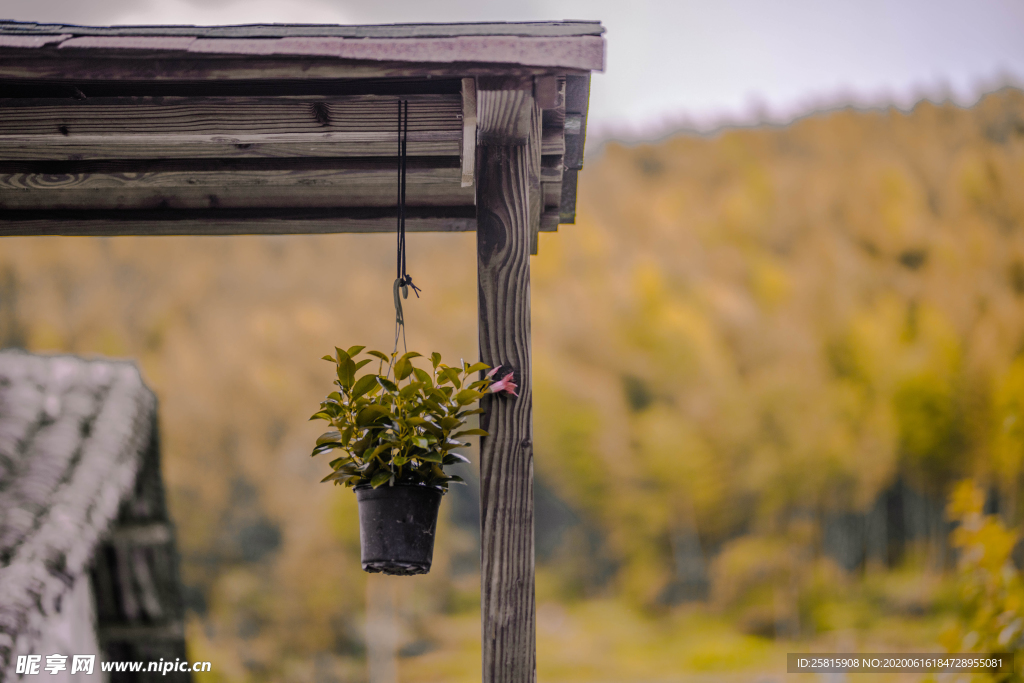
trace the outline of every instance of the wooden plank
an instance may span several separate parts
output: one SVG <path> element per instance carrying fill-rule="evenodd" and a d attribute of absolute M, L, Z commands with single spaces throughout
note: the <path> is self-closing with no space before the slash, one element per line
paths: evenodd
<path fill-rule="evenodd" d="M 544 207 L 544 198 L 541 180 L 542 142 L 541 138 L 542 128 L 542 112 L 535 99 L 534 101 L 531 122 L 531 133 L 527 144 L 528 158 L 528 177 L 529 195 L 528 193 L 530 238 L 530 253 L 536 256 L 538 248 L 538 236 L 541 214 Z"/>
<path fill-rule="evenodd" d="M 468 36 L 531 36 L 550 37 L 592 35 L 602 35 L 604 30 L 599 21 L 573 20 L 569 21 L 505 22 L 354 25 L 277 24 L 263 25 L 207 26 L 177 25 L 147 26 L 90 26 L 46 24 L 31 22 L 0 21 L 0 35 L 42 35 L 65 34 L 77 36 L 177 36 L 215 38 L 273 38 L 298 37 L 383 38 L 426 38 Z"/>
<path fill-rule="evenodd" d="M 559 224 L 559 214 L 557 210 L 555 211 L 546 211 L 542 214 L 541 219 L 540 232 L 556 232 Z"/>
<path fill-rule="evenodd" d="M 490 394 L 482 399 L 481 427 L 490 433 L 481 440 L 480 470 L 481 474 L 482 558 L 482 634 L 484 683 L 534 683 L 536 674 L 535 629 L 532 385 L 530 315 L 530 238 L 528 194 L 529 156 L 526 146 L 490 146 L 481 149 L 478 183 L 478 272 L 479 340 L 481 360 L 493 367 L 501 365 L 500 376 L 513 371 L 519 397 Z"/>
<path fill-rule="evenodd" d="M 394 164 L 362 161 L 342 167 L 313 168 L 255 169 L 219 168 L 216 163 L 209 169 L 131 171 L 130 166 L 127 170 L 59 173 L 7 172 L 0 164 L 0 210 L 50 210 L 260 208 L 393 207 L 395 202 L 396 173 Z M 407 174 L 407 201 L 409 206 L 472 206 L 476 195 L 472 188 L 460 186 L 461 169 L 410 164 Z"/>
<path fill-rule="evenodd" d="M 552 207 L 558 208 L 560 206 L 562 194 L 562 183 L 560 182 L 545 182 L 542 184 L 543 190 L 543 207 L 546 209 Z"/>
<path fill-rule="evenodd" d="M 557 108 L 560 100 L 559 83 L 558 77 L 554 75 L 534 76 L 534 97 L 541 109 L 550 110 Z"/>
<path fill-rule="evenodd" d="M 361 61 L 310 57 L 305 59 L 264 57 L 243 58 L 212 56 L 202 57 L 140 51 L 130 57 L 100 50 L 78 51 L 74 55 L 64 54 L 54 55 L 39 51 L 0 48 L 0 78 L 27 79 L 196 81 L 220 81 L 274 79 L 319 80 L 348 79 L 486 77 L 514 75 L 528 78 L 551 73 L 551 66 L 521 66 L 474 62 L 428 64 L 411 64 L 407 62 Z M 590 73 L 586 69 L 558 69 L 575 74 Z"/>
<path fill-rule="evenodd" d="M 348 216 L 343 214 L 333 215 L 327 212 L 311 215 L 286 216 L 257 214 L 226 216 L 204 215 L 199 212 L 162 212 L 149 216 L 125 216 L 123 211 L 116 214 L 99 212 L 94 217 L 80 211 L 62 215 L 41 215 L 36 212 L 26 212 L 27 216 L 12 216 L 10 211 L 0 216 L 0 236 L 34 236 L 51 235 L 104 236 L 135 235 L 149 236 L 174 235 L 312 234 L 325 233 L 392 233 L 395 229 L 395 216 Z M 407 217 L 406 230 L 412 232 L 476 232 L 476 219 L 467 217 L 425 217 Z"/>
<path fill-rule="evenodd" d="M 475 78 L 462 79 L 462 112 L 463 122 L 462 155 L 461 162 L 462 170 L 461 187 L 472 187 L 475 177 L 476 139 L 477 131 L 477 103 Z"/>
<path fill-rule="evenodd" d="M 561 182 L 564 170 L 561 162 L 561 158 L 557 157 L 542 157 L 541 177 L 542 181 L 547 183 L 554 182 Z"/>
<path fill-rule="evenodd" d="M 565 169 L 561 189 L 561 193 L 559 214 L 560 214 L 559 222 L 565 224 L 575 224 L 576 199 L 576 195 L 578 171 L 574 169 Z"/>
<path fill-rule="evenodd" d="M 385 157 L 394 155 L 397 144 L 397 134 L 393 132 L 340 133 L 243 135 L 179 135 L 79 136 L 73 137 L 0 135 L 0 160 L 30 160 L 43 159 L 66 160 L 99 159 L 180 159 L 324 157 Z M 408 147 L 409 156 L 458 156 L 461 150 L 461 132 L 434 132 L 410 133 Z"/>
<path fill-rule="evenodd" d="M 105 98 L 80 101 L 43 99 L 6 101 L 0 109 L 0 159 L 77 159 L 290 156 L 394 156 L 397 142 L 396 118 L 399 96 L 360 95 L 347 97 L 207 98 Z M 408 95 L 410 116 L 409 155 L 459 155 L 462 132 L 460 95 Z"/>
<path fill-rule="evenodd" d="M 579 170 L 583 168 L 583 161 L 586 132 L 586 120 L 589 103 L 589 94 L 590 76 L 567 76 L 566 95 L 565 144 L 564 163 L 567 168 Z"/>
<path fill-rule="evenodd" d="M 550 108 L 545 108 L 544 113 L 543 124 L 545 128 L 556 128 L 560 129 L 564 126 L 565 112 L 565 96 L 566 78 L 564 75 L 556 76 L 556 82 L 557 92 L 555 106 Z"/>
<path fill-rule="evenodd" d="M 421 38 L 380 38 L 348 39 L 332 36 L 314 36 L 271 38 L 209 38 L 194 36 L 130 36 L 71 36 L 55 47 L 58 51 L 161 52 L 166 56 L 201 53 L 216 55 L 248 55 L 253 57 L 290 56 L 303 58 L 326 57 L 349 60 L 399 62 L 409 64 L 489 63 L 493 64 L 590 70 L 604 70 L 604 39 L 595 35 L 547 37 L 519 36 L 464 36 Z M 0 46 L 6 42 L 0 35 Z"/>
<path fill-rule="evenodd" d="M 477 95 L 478 129 L 478 145 L 525 145 L 530 137 L 534 104 L 533 97 L 529 90 L 515 89 L 485 90 L 478 86 Z"/>
<path fill-rule="evenodd" d="M 565 143 L 562 128 L 544 128 L 542 131 L 542 154 L 545 156 L 562 156 L 565 152 Z"/>
<path fill-rule="evenodd" d="M 302 97 L 314 98 L 365 95 L 390 95 L 405 98 L 415 95 L 430 95 L 443 94 L 461 96 L 462 78 L 431 78 L 427 79 L 291 80 L 271 79 L 215 81 L 200 81 L 136 80 L 0 79 L 0 91 L 4 98 L 0 101 L 8 104 L 17 99 L 53 99 L 57 105 L 61 99 L 94 100 L 108 98 L 145 98 Z"/>

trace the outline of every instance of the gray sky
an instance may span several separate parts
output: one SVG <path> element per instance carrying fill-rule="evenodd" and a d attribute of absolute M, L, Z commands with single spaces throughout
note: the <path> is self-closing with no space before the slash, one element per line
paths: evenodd
<path fill-rule="evenodd" d="M 847 103 L 908 105 L 923 96 L 952 98 L 967 104 L 980 93 L 1006 83 L 1024 84 L 1024 0 L 712 0 L 668 2 L 655 0 L 255 0 L 0 0 L 0 18 L 86 24 L 377 23 L 503 20 L 600 19 L 607 28 L 607 73 L 594 77 L 589 132 L 598 136 L 652 137 L 682 126 L 709 127 L 720 122 L 748 122 L 760 118 L 781 121 L 817 108 Z"/>

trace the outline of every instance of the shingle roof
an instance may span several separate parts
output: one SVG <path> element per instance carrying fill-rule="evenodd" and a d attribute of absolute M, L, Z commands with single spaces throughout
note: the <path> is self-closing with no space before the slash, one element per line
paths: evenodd
<path fill-rule="evenodd" d="M 358 25 L 284 24 L 219 26 L 168 25 L 158 26 L 123 26 L 99 27 L 7 21 L 0 20 L 0 34 L 18 35 L 63 34 L 74 36 L 187 36 L 209 38 L 271 38 L 294 37 L 387 38 L 440 38 L 464 36 L 513 36 L 536 37 L 597 36 L 605 32 L 599 21 L 580 21 L 453 23 Z"/>
<path fill-rule="evenodd" d="M 446 64 L 453 63 L 486 63 L 585 70 L 604 70 L 604 29 L 599 22 L 579 21 L 512 23 L 410 24 L 351 26 L 329 25 L 169 26 L 134 26 L 92 27 L 0 21 L 0 49 L 43 49 L 73 52 L 81 50 L 125 51 L 169 54 L 274 56 L 335 58 L 355 61 Z"/>
<path fill-rule="evenodd" d="M 155 396 L 146 388 L 136 367 L 130 363 L 61 356 L 36 356 L 20 352 L 0 351 L 0 672 L 6 671 L 15 655 L 29 653 L 45 617 L 60 609 L 61 600 L 76 580 L 89 580 L 84 573 L 98 542 L 117 515 L 120 504 L 132 491 L 141 460 L 150 438 L 156 406 Z"/>

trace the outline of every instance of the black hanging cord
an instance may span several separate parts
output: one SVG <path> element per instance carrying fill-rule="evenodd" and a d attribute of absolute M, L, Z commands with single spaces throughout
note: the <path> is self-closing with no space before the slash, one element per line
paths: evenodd
<path fill-rule="evenodd" d="M 407 145 L 408 131 L 408 101 L 400 100 L 398 104 L 398 159 L 397 238 L 396 268 L 397 272 L 393 289 L 396 315 L 395 353 L 397 351 L 400 336 L 405 347 L 405 338 L 404 317 L 401 298 L 407 298 L 410 286 L 418 298 L 421 290 L 413 282 L 406 270 L 405 212 L 406 198 Z M 401 288 L 401 297 L 398 292 Z"/>

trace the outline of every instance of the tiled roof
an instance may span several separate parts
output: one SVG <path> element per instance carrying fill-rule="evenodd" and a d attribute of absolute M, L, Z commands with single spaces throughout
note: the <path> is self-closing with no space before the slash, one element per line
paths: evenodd
<path fill-rule="evenodd" d="M 6 671 L 16 655 L 29 652 L 45 618 L 60 608 L 61 600 L 76 580 L 89 580 L 85 572 L 97 544 L 117 515 L 121 502 L 131 494 L 154 423 L 156 398 L 144 384 L 136 367 L 130 363 L 63 356 L 36 356 L 20 352 L 0 351 L 0 672 Z"/>

